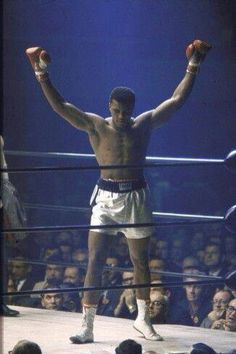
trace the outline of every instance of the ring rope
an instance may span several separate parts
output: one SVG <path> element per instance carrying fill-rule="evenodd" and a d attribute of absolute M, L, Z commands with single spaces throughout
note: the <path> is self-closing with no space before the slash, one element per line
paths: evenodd
<path fill-rule="evenodd" d="M 208 161 L 204 162 L 187 162 L 165 163 L 154 163 L 138 165 L 134 164 L 120 165 L 96 165 L 64 166 L 50 166 L 52 167 L 46 166 L 31 167 L 17 168 L 1 168 L 0 172 L 7 173 L 18 173 L 39 172 L 45 172 L 52 171 L 50 172 L 66 171 L 89 170 L 102 170 L 125 169 L 134 169 L 147 168 L 164 167 L 168 167 L 173 166 L 171 167 L 184 166 L 196 166 L 208 164 L 213 163 Z M 217 164 L 222 164 L 222 162 L 217 162 Z"/>
<path fill-rule="evenodd" d="M 17 291 L 11 292 L 1 292 L 1 296 L 5 297 L 6 296 L 21 296 L 34 294 L 57 293 L 79 292 L 90 291 L 115 290 L 134 289 L 144 288 L 173 287 L 182 287 L 182 286 L 195 284 L 196 285 L 216 285 L 221 284 L 225 282 L 224 278 L 218 279 L 207 280 L 209 281 L 203 280 L 194 280 L 190 281 L 174 282 L 154 283 L 152 284 L 148 283 L 142 284 L 120 285 L 115 285 L 107 287 L 104 286 L 88 287 L 64 288 L 66 289 L 53 288 L 49 289 L 30 290 L 26 290 L 18 292 Z M 188 274 L 188 278 L 193 278 L 196 276 L 192 274 Z"/>
<path fill-rule="evenodd" d="M 23 203 L 24 208 L 28 209 L 32 209 L 53 210 L 58 211 L 77 212 L 84 212 L 84 213 L 92 211 L 91 210 L 91 208 L 83 207 L 65 206 L 49 204 L 28 203 Z"/>
<path fill-rule="evenodd" d="M 188 166 L 218 164 L 218 165 L 223 164 L 229 169 L 235 171 L 236 169 L 236 150 L 233 150 L 227 155 L 225 159 L 194 158 L 161 157 L 148 156 L 144 159 L 147 161 L 155 161 L 155 163 L 148 163 L 140 165 L 131 164 L 127 165 L 103 165 L 73 166 L 54 166 L 50 167 L 46 166 L 38 167 L 12 168 L 1 168 L 1 172 L 16 173 L 54 171 L 61 171 L 84 170 L 94 170 L 101 169 L 99 170 L 114 169 L 135 169 L 153 167 L 183 166 Z M 81 158 L 95 158 L 94 154 L 65 153 L 49 152 L 44 153 L 40 152 L 14 151 L 6 150 L 6 154 L 11 155 L 23 156 L 48 157 Z"/>
<path fill-rule="evenodd" d="M 23 204 L 25 208 L 34 209 L 52 210 L 74 212 L 90 212 L 90 208 L 83 207 L 63 206 L 57 205 L 39 204 L 29 203 L 25 203 Z M 172 218 L 181 219 L 181 218 L 188 219 L 194 219 L 219 220 L 219 221 L 224 219 L 224 217 L 222 216 L 205 215 L 187 214 L 176 213 L 158 212 L 154 211 L 152 213 L 154 217 Z"/>
<path fill-rule="evenodd" d="M 6 150 L 5 153 L 7 155 L 18 156 L 39 157 L 60 158 L 95 158 L 95 154 L 72 153 L 48 152 L 44 152 L 24 151 Z M 166 157 L 146 156 L 146 160 L 157 161 L 188 162 L 219 163 L 223 163 L 225 159 L 220 159 L 198 158 L 186 158 Z"/>
<path fill-rule="evenodd" d="M 189 225 L 210 224 L 219 223 L 224 221 L 224 219 L 216 220 L 191 220 L 172 222 L 173 221 L 165 222 L 139 223 L 129 224 L 131 223 L 124 224 L 102 225 L 89 225 L 91 224 L 83 225 L 79 225 L 57 226 L 41 226 L 31 227 L 3 229 L 0 231 L 5 234 L 12 233 L 33 232 L 64 231 L 86 230 L 107 229 L 119 229 L 147 227 L 162 226 L 172 226 Z"/>
<path fill-rule="evenodd" d="M 46 262 L 34 260 L 25 260 L 17 259 L 17 263 L 18 262 L 26 264 L 39 265 L 43 265 L 48 266 L 46 265 L 51 264 L 66 267 L 70 267 L 72 266 L 84 269 L 87 269 L 87 263 L 83 263 L 83 264 L 75 262 L 74 263 L 68 262 L 61 262 L 51 261 Z M 189 273 L 180 273 L 176 272 L 164 271 L 153 270 L 149 269 L 152 274 L 156 274 L 165 276 L 176 277 L 185 277 L 189 276 Z M 133 272 L 133 268 L 131 267 L 119 267 L 115 266 L 113 267 L 105 265 L 102 270 L 107 270 L 117 272 Z M 221 280 L 222 278 L 218 276 L 211 276 L 203 274 L 194 274 L 194 278 L 204 279 L 209 280 L 217 280 L 217 279 Z M 10 258 L 9 257 L 8 262 L 14 262 L 15 260 L 14 258 Z"/>

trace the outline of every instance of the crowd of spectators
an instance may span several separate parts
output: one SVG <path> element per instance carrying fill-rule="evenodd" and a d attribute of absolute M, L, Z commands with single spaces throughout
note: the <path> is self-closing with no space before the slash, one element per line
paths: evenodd
<path fill-rule="evenodd" d="M 202 285 L 194 284 L 176 287 L 168 287 L 165 282 L 174 281 L 191 281 L 198 280 L 197 276 L 207 275 L 224 277 L 227 273 L 235 269 L 236 239 L 222 228 L 206 227 L 201 232 L 195 227 L 176 230 L 170 230 L 169 234 L 160 230 L 151 240 L 150 249 L 151 290 L 150 313 L 153 324 L 164 323 L 236 331 L 236 292 L 228 288 L 223 284 L 209 285 Z M 8 291 L 52 289 L 52 293 L 21 296 L 8 296 L 7 305 L 25 306 L 66 311 L 81 312 L 81 305 L 82 291 L 74 291 L 67 293 L 57 293 L 55 289 L 83 287 L 84 278 L 88 253 L 86 245 L 87 239 L 86 233 L 80 233 L 72 231 L 64 231 L 58 234 L 48 233 L 46 242 L 44 236 L 40 246 L 40 234 L 27 236 L 22 240 L 17 242 L 17 235 L 10 235 L 10 241 L 8 249 Z M 133 277 L 132 266 L 128 254 L 128 249 L 124 235 L 120 234 L 117 238 L 115 243 L 107 260 L 103 275 L 103 286 L 122 285 L 128 285 L 133 283 Z M 100 315 L 134 319 L 137 313 L 137 309 L 134 289 L 124 289 L 114 290 L 110 289 L 101 292 L 100 300 L 97 312 Z M 184 274 L 182 278 L 176 277 L 175 272 Z M 29 247 L 24 247 L 25 243 Z M 32 251 L 35 246 L 36 250 Z M 30 257 L 32 253 L 34 257 Z"/>

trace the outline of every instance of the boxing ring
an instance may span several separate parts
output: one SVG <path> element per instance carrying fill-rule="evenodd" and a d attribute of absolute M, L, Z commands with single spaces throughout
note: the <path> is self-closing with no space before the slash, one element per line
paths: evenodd
<path fill-rule="evenodd" d="M 114 349 L 121 341 L 129 338 L 138 341 L 143 347 L 143 351 L 152 350 L 159 354 L 176 353 L 188 353 L 193 343 L 204 342 L 211 346 L 217 351 L 223 353 L 235 348 L 236 338 L 235 333 L 188 326 L 162 324 L 153 326 L 165 340 L 159 342 L 146 340 L 133 329 L 131 320 L 101 316 L 96 317 L 94 330 L 95 342 L 76 345 L 70 343 L 69 338 L 79 328 L 82 317 L 82 313 L 75 313 L 11 306 L 21 313 L 18 317 L 3 317 L 2 322 L 2 332 L 3 336 L 2 347 L 2 353 L 7 354 L 18 340 L 25 338 L 39 343 L 43 352 L 48 354 L 57 353 L 114 353 Z M 119 229 L 132 227 L 169 226 L 219 223 L 224 225 L 226 229 L 232 233 L 236 233 L 236 205 L 232 205 L 223 216 L 182 214 L 153 212 L 154 217 L 159 218 L 157 222 L 150 223 L 107 225 L 78 225 L 56 226 L 38 226 L 19 228 L 3 228 L 3 235 L 10 233 L 60 231 L 67 230 L 74 230 L 103 229 L 115 228 Z M 212 164 L 224 164 L 230 172 L 236 170 L 236 151 L 232 151 L 225 159 L 201 159 L 167 158 L 150 157 L 146 159 L 147 163 L 142 167 L 173 166 L 182 166 Z M 114 166 L 81 165 L 77 166 L 66 166 L 9 168 L 1 169 L 1 172 L 10 173 L 61 171 L 118 168 L 140 168 L 140 166 L 128 165 L 122 166 L 112 165 Z M 235 289 L 236 271 L 225 277 L 201 277 L 193 282 L 200 284 L 213 284 L 224 283 L 231 288 Z M 132 288 L 150 287 L 150 284 L 137 284 L 128 286 L 119 285 L 112 287 L 106 287 L 56 289 L 56 293 L 63 292 Z M 43 289 L 38 291 L 3 292 L 2 297 L 36 293 L 39 294 L 52 292 L 52 289 Z M 44 153 L 20 152 L 8 151 L 9 155 L 27 155 L 43 157 Z M 162 283 L 161 286 L 180 286 L 193 283 L 192 281 L 184 282 L 178 280 L 174 282 Z M 95 155 L 77 154 L 70 157 L 86 158 L 94 158 Z M 70 154 L 58 154 L 62 157 L 69 157 Z M 50 157 L 59 153 L 45 153 Z"/>
<path fill-rule="evenodd" d="M 133 321 L 129 320 L 102 316 L 97 315 L 94 328 L 95 342 L 87 344 L 77 345 L 71 344 L 68 339 L 76 330 L 80 325 L 82 316 L 80 313 L 76 313 L 20 307 L 11 307 L 20 311 L 20 316 L 16 318 L 3 317 L 3 354 L 7 354 L 18 340 L 25 338 L 40 343 L 41 348 L 43 353 L 52 354 L 68 354 L 77 353 L 86 354 L 105 353 L 114 354 L 114 350 L 121 341 L 129 338 L 135 340 L 143 346 L 143 351 L 153 350 L 160 354 L 164 354 L 173 352 L 184 353 L 188 353 L 193 343 L 201 342 L 206 343 L 217 351 L 223 353 L 228 351 L 236 346 L 236 334 L 232 332 L 228 332 L 195 327 L 161 324 L 153 326 L 165 340 L 160 342 L 147 341 L 132 328 Z"/>

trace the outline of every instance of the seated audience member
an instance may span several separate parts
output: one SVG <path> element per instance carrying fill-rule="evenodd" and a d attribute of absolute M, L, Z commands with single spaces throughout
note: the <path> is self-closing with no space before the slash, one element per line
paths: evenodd
<path fill-rule="evenodd" d="M 194 256 L 187 256 L 183 259 L 182 264 L 182 273 L 189 273 L 202 270 L 201 269 L 200 262 L 198 258 Z M 173 292 L 171 300 L 172 300 L 170 306 L 171 308 L 172 302 L 175 302 L 175 303 L 182 299 L 185 295 L 184 293 L 184 289 L 180 287 L 173 289 Z M 177 279 L 173 279 L 174 281 Z"/>
<path fill-rule="evenodd" d="M 193 233 L 190 243 L 190 253 L 196 256 L 198 252 L 199 251 L 203 250 L 205 246 L 206 240 L 206 235 L 202 232 L 197 231 Z"/>
<path fill-rule="evenodd" d="M 54 287 L 53 286 L 52 291 L 53 292 L 41 294 L 41 304 L 37 307 L 44 309 L 51 310 L 64 311 L 68 311 L 68 309 L 64 307 L 64 300 L 63 293 L 56 292 L 56 288 Z M 52 287 L 48 286 L 44 289 L 51 289 L 51 288 Z"/>
<path fill-rule="evenodd" d="M 58 285 L 62 283 L 63 281 L 64 271 L 64 267 L 60 265 L 58 265 L 52 262 L 47 264 L 44 276 L 44 280 L 41 281 L 34 284 L 33 290 L 37 290 L 45 288 L 48 284 L 53 284 Z M 52 261 L 57 261 L 56 258 Z"/>
<path fill-rule="evenodd" d="M 115 349 L 115 353 L 118 354 L 142 354 L 142 346 L 138 343 L 135 341 L 131 339 L 129 339 L 122 341 Z"/>
<path fill-rule="evenodd" d="M 31 272 L 32 268 L 30 264 L 28 263 L 26 258 L 19 256 L 14 258 L 11 262 L 11 277 L 13 281 L 15 287 L 18 292 L 28 290 L 32 290 L 34 285 L 35 281 L 32 276 Z M 26 295 L 24 296 L 16 296 L 12 297 L 12 304 L 19 306 L 32 306 L 30 295 Z"/>
<path fill-rule="evenodd" d="M 57 236 L 55 239 L 56 244 L 58 247 L 62 244 L 68 244 L 72 245 L 73 243 L 73 236 L 72 232 L 68 230 L 69 231 L 61 231 Z"/>
<path fill-rule="evenodd" d="M 86 248 L 77 248 L 73 251 L 72 252 L 72 261 L 77 264 L 81 264 L 83 265 L 87 264 L 88 260 L 88 249 Z"/>
<path fill-rule="evenodd" d="M 36 233 L 34 233 L 34 237 L 37 249 L 40 251 L 39 254 L 39 256 L 40 260 L 44 260 L 44 258 L 45 252 L 48 247 L 51 248 L 51 247 L 55 248 L 54 240 L 55 236 L 55 233 L 53 232 L 48 232 L 46 233 L 40 232 Z"/>
<path fill-rule="evenodd" d="M 163 295 L 167 296 L 168 300 L 171 295 L 170 293 L 170 289 L 167 288 L 160 285 L 164 282 L 161 280 L 153 280 L 155 281 L 151 281 L 151 285 L 152 284 L 154 285 L 150 287 L 150 294 L 157 291 L 158 292 L 159 292 Z M 158 284 L 158 286 L 155 286 L 155 284 Z"/>
<path fill-rule="evenodd" d="M 63 283 L 69 283 L 74 285 L 77 287 L 83 286 L 83 282 L 84 272 L 79 267 L 75 266 L 69 266 L 65 268 L 64 273 L 63 279 Z"/>
<path fill-rule="evenodd" d="M 31 273 L 32 269 L 31 265 L 28 263 L 26 258 L 21 256 L 16 256 L 11 262 L 11 275 L 14 282 L 18 291 L 23 290 L 31 290 L 33 286 L 34 282 L 34 280 Z"/>
<path fill-rule="evenodd" d="M 214 276 L 219 276 L 224 277 L 227 273 L 228 271 L 226 265 L 225 258 L 225 254 L 223 248 L 223 244 L 211 243 L 207 243 L 204 250 L 204 263 L 205 271 L 207 275 Z M 221 285 L 217 284 L 219 285 L 209 285 L 208 290 L 210 298 L 211 297 L 213 297 L 214 293 L 218 290 L 222 289 L 223 288 L 223 284 Z"/>
<path fill-rule="evenodd" d="M 158 273 L 158 272 L 162 272 L 166 270 L 165 261 L 161 259 L 155 258 L 151 258 L 149 261 L 149 266 L 151 274 L 151 281 L 159 280 L 164 278 L 163 275 L 159 274 Z"/>
<path fill-rule="evenodd" d="M 66 240 L 62 240 L 59 242 L 57 242 L 60 251 L 62 262 L 72 262 L 72 241 Z"/>
<path fill-rule="evenodd" d="M 129 256 L 129 252 L 126 238 L 123 233 L 119 233 L 119 237 L 116 238 L 116 241 L 112 246 L 113 253 L 118 257 L 120 266 L 125 267 L 132 267 L 132 264 Z"/>
<path fill-rule="evenodd" d="M 76 266 L 68 266 L 70 267 L 66 267 L 64 273 L 63 284 L 61 285 L 67 284 L 67 287 L 83 287 L 84 283 L 85 274 L 85 270 Z M 75 311 L 79 311 L 81 306 L 81 300 L 83 294 L 81 290 L 79 293 L 78 291 L 78 298 L 76 302 L 77 304 L 77 310 Z M 75 295 L 71 294 L 72 298 L 74 298 L 74 296 Z M 65 293 L 63 297 L 67 297 Z M 78 302 L 80 299 L 80 305 Z"/>
<path fill-rule="evenodd" d="M 204 343 L 195 343 L 197 344 L 193 344 L 191 349 L 190 354 L 218 354 L 214 351 L 215 350 Z"/>
<path fill-rule="evenodd" d="M 113 290 L 106 290 L 101 293 L 97 310 L 97 314 L 107 316 L 114 316 L 114 309 L 118 302 L 121 291 Z M 115 256 L 109 256 L 106 260 L 106 266 L 112 269 L 110 271 L 108 268 L 104 269 L 102 277 L 102 285 L 108 287 L 114 285 L 120 285 L 122 280 L 122 277 L 121 272 L 112 270 L 113 267 L 118 267 L 119 265 L 119 259 Z"/>
<path fill-rule="evenodd" d="M 184 281 L 193 281 L 192 285 L 185 285 L 184 288 L 185 291 L 183 299 L 178 298 L 176 302 L 171 306 L 169 313 L 169 318 L 168 322 L 171 323 L 184 325 L 195 326 L 200 326 L 201 323 L 210 311 L 211 307 L 211 303 L 206 296 L 206 288 L 202 285 L 193 284 L 197 279 L 193 275 L 203 274 L 195 269 L 189 276 L 184 277 Z"/>
<path fill-rule="evenodd" d="M 50 264 L 47 264 L 44 276 L 44 280 L 35 283 L 33 287 L 33 291 L 47 288 L 48 286 L 52 287 L 61 285 L 63 281 L 64 269 L 64 267 L 53 263 L 48 263 Z M 38 294 L 31 294 L 31 298 L 34 299 L 34 306 L 36 306 L 37 307 L 40 300 L 40 295 Z M 52 260 L 57 261 L 57 260 L 56 256 L 55 259 L 53 256 L 54 259 Z"/>
<path fill-rule="evenodd" d="M 161 259 L 168 263 L 169 259 L 169 241 L 166 239 L 158 239 L 156 242 L 156 249 L 152 249 L 150 250 L 150 254 L 151 258 L 156 258 Z M 168 269 L 169 271 L 169 266 Z"/>
<path fill-rule="evenodd" d="M 63 296 L 63 306 L 66 311 L 73 312 L 81 312 L 82 307 L 81 300 L 81 294 L 77 291 L 74 291 L 70 292 L 66 292 L 62 294 Z M 69 282 L 70 283 L 63 282 L 60 287 L 62 289 L 66 289 L 70 288 L 75 289 L 78 287 L 74 284 Z"/>
<path fill-rule="evenodd" d="M 61 260 L 61 252 L 58 246 L 57 247 L 54 243 L 50 243 L 47 247 L 44 248 L 43 253 L 41 256 L 41 259 L 45 262 L 53 258 L 58 258 L 56 259 Z"/>
<path fill-rule="evenodd" d="M 81 248 L 85 245 L 87 245 L 87 242 L 88 236 L 86 232 L 81 230 L 77 230 L 75 231 L 70 231 L 72 236 L 72 245 L 73 249 L 76 249 Z"/>
<path fill-rule="evenodd" d="M 183 259 L 182 264 L 182 272 L 185 273 L 191 271 L 193 269 L 200 269 L 200 262 L 198 258 L 194 256 L 187 256 Z"/>
<path fill-rule="evenodd" d="M 227 331 L 236 332 L 236 298 L 233 298 L 229 303 L 226 310 L 225 319 L 221 319 L 214 322 L 213 323 L 211 328 L 214 329 L 218 329 Z"/>
<path fill-rule="evenodd" d="M 9 353 L 14 354 L 42 354 L 42 353 L 41 349 L 37 343 L 31 341 L 25 340 L 20 340 L 14 347 L 12 351 L 9 351 Z"/>
<path fill-rule="evenodd" d="M 137 307 L 135 293 L 134 289 L 126 289 L 121 292 L 115 307 L 114 310 L 114 316 L 116 317 L 120 317 L 124 318 L 133 319 L 137 316 Z M 129 285 L 133 284 L 133 272 L 129 272 L 125 271 L 122 276 L 122 284 L 125 285 Z"/>
<path fill-rule="evenodd" d="M 226 311 L 228 304 L 232 298 L 233 297 L 231 291 L 227 290 L 219 290 L 214 296 L 212 301 L 213 309 L 201 323 L 201 327 L 206 328 L 211 328 L 212 325 L 214 321 L 225 318 Z"/>
<path fill-rule="evenodd" d="M 149 313 L 151 321 L 152 324 L 167 323 L 168 305 L 168 298 L 167 296 L 162 294 L 161 291 L 155 290 L 157 291 L 154 291 L 150 292 L 150 298 Z"/>
<path fill-rule="evenodd" d="M 227 269 L 225 265 L 225 254 L 220 244 L 214 243 L 209 243 L 205 245 L 204 254 L 204 264 L 206 271 L 207 274 L 213 276 L 223 276 L 227 273 Z"/>
<path fill-rule="evenodd" d="M 121 272 L 119 271 L 114 271 L 113 268 L 115 267 L 119 267 L 119 260 L 117 256 L 108 256 L 106 260 L 106 269 L 104 269 L 102 276 L 102 282 L 103 286 L 110 286 L 116 284 L 121 284 L 122 278 Z"/>
<path fill-rule="evenodd" d="M 182 270 L 182 261 L 186 254 L 186 249 L 185 245 L 186 243 L 185 236 L 178 236 L 177 238 L 173 238 L 170 244 L 170 248 L 169 265 L 168 267 L 169 271 L 177 272 L 181 272 Z"/>

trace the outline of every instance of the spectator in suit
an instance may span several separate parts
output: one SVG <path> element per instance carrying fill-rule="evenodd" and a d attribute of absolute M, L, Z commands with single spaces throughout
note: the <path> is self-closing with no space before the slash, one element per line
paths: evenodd
<path fill-rule="evenodd" d="M 211 310 L 211 304 L 206 293 L 206 288 L 202 285 L 198 285 L 193 283 L 193 284 L 184 286 L 185 293 L 182 299 L 178 298 L 172 306 L 169 312 L 169 318 L 168 322 L 171 323 L 184 325 L 195 326 L 199 326 L 203 320 Z M 196 270 L 192 270 L 190 275 L 184 278 L 184 281 L 196 281 L 196 277 L 193 276 L 196 275 L 204 274 L 199 271 L 195 269 Z"/>
<path fill-rule="evenodd" d="M 214 276 L 219 276 L 224 277 L 227 273 L 228 272 L 226 264 L 225 255 L 223 244 L 216 243 L 210 242 L 212 243 L 207 243 L 204 250 L 204 261 L 205 271 L 207 275 Z M 209 296 L 212 298 L 215 292 L 223 288 L 223 284 L 221 285 L 217 284 L 219 285 L 210 285 L 208 288 Z"/>
<path fill-rule="evenodd" d="M 149 311 L 151 322 L 152 324 L 167 323 L 168 307 L 168 298 L 166 295 L 162 294 L 162 292 L 157 289 L 154 291 L 150 292 L 150 300 Z"/>
<path fill-rule="evenodd" d="M 223 276 L 227 273 L 227 269 L 225 265 L 225 254 L 223 249 L 223 245 L 216 243 L 209 243 L 205 245 L 204 254 L 204 264 L 206 271 L 207 274 L 213 276 Z"/>
<path fill-rule="evenodd" d="M 225 319 L 221 319 L 214 322 L 213 323 L 211 328 L 214 329 L 218 329 L 226 331 L 236 332 L 236 297 L 229 302 L 229 303 L 226 310 Z"/>
<path fill-rule="evenodd" d="M 116 307 L 121 291 L 113 290 L 106 290 L 101 293 L 98 306 L 97 313 L 97 314 L 107 316 L 114 316 L 114 308 Z M 112 255 L 106 258 L 106 266 L 112 269 L 105 269 L 103 272 L 102 281 L 102 285 L 105 286 L 120 285 L 122 281 L 122 279 L 121 272 L 112 270 L 113 267 L 115 267 L 119 266 L 119 261 L 118 257 Z"/>
<path fill-rule="evenodd" d="M 27 263 L 27 259 L 21 256 L 17 256 L 12 260 L 11 265 L 11 276 L 14 283 L 15 287 L 18 292 L 28 290 L 32 290 L 35 282 L 31 272 L 32 270 L 31 264 Z M 24 296 L 13 296 L 12 300 L 12 304 L 19 306 L 25 306 L 30 307 L 32 306 L 32 302 L 29 294 Z"/>
<path fill-rule="evenodd" d="M 119 295 L 116 305 L 114 309 L 114 315 L 115 317 L 119 317 L 133 319 L 137 316 L 137 305 L 136 300 L 135 293 L 134 289 L 124 289 Z M 134 279 L 134 275 L 133 272 L 129 272 L 125 271 L 122 275 L 122 284 L 125 285 L 129 285 L 133 284 Z"/>
<path fill-rule="evenodd" d="M 164 260 L 163 259 L 155 258 L 151 258 L 149 261 L 149 266 L 151 274 L 151 281 L 159 280 L 164 278 L 163 275 L 157 274 L 157 272 L 167 271 L 166 270 L 166 265 Z"/>
<path fill-rule="evenodd" d="M 212 325 L 214 321 L 225 318 L 226 310 L 229 303 L 233 296 L 230 290 L 226 290 L 222 289 L 217 292 L 216 293 L 213 298 L 212 304 L 213 308 L 212 310 L 202 322 L 200 327 L 207 328 L 211 328 Z"/>
<path fill-rule="evenodd" d="M 56 292 L 56 288 L 54 286 L 52 289 L 52 292 L 48 293 L 45 293 L 41 295 L 41 303 L 39 307 L 39 308 L 51 310 L 64 311 L 68 311 L 68 309 L 64 307 L 64 300 L 63 293 Z M 50 286 L 48 286 L 44 289 L 50 289 Z"/>
<path fill-rule="evenodd" d="M 41 281 L 34 284 L 33 290 L 37 290 L 46 288 L 47 285 L 52 284 L 58 285 L 62 283 L 63 282 L 64 272 L 64 267 L 60 265 L 54 263 L 52 262 L 57 260 L 56 258 L 52 260 L 51 261 L 51 262 L 47 264 L 44 277 L 44 280 Z"/>

